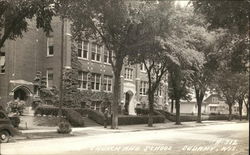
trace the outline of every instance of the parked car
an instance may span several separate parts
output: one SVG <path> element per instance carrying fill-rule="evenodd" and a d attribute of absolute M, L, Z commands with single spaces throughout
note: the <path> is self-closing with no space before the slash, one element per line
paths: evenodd
<path fill-rule="evenodd" d="M 7 143 L 12 135 L 12 137 L 19 134 L 20 133 L 13 125 L 10 119 L 4 111 L 0 110 L 0 143 Z"/>

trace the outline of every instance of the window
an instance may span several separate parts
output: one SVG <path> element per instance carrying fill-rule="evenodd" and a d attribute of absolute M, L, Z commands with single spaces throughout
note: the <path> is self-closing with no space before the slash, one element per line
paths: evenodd
<path fill-rule="evenodd" d="M 89 43 L 85 41 L 83 42 L 79 42 L 78 45 L 78 50 L 77 48 L 78 52 L 78 57 L 81 58 L 88 59 L 88 53 L 89 49 L 88 46 L 89 48 Z"/>
<path fill-rule="evenodd" d="M 146 72 L 146 68 L 144 64 L 140 64 L 140 69 L 142 72 Z"/>
<path fill-rule="evenodd" d="M 156 93 L 158 97 L 159 96 L 162 96 L 162 90 L 163 89 L 159 88 Z"/>
<path fill-rule="evenodd" d="M 47 75 L 46 73 L 47 77 L 47 88 L 52 88 L 53 84 L 53 70 L 51 69 L 47 69 Z"/>
<path fill-rule="evenodd" d="M 94 110 L 101 111 L 101 103 L 97 101 L 92 101 L 91 106 L 90 108 Z"/>
<path fill-rule="evenodd" d="M 239 112 L 239 107 L 234 107 L 234 112 Z"/>
<path fill-rule="evenodd" d="M 79 71 L 78 74 L 78 88 L 81 89 L 87 89 L 88 87 L 87 88 L 88 84 L 87 72 Z"/>
<path fill-rule="evenodd" d="M 93 43 L 91 47 L 91 51 L 92 55 L 91 53 L 91 59 L 95 61 L 101 61 L 101 46 L 99 45 L 97 45 Z"/>
<path fill-rule="evenodd" d="M 210 111 L 214 112 L 215 111 L 218 109 L 215 107 L 210 107 Z"/>
<path fill-rule="evenodd" d="M 96 73 L 92 74 L 91 83 L 91 88 L 92 90 L 96 90 L 100 91 L 101 86 L 100 88 L 101 80 L 101 75 L 99 74 L 94 74 Z"/>
<path fill-rule="evenodd" d="M 148 90 L 148 82 L 146 81 L 141 81 L 140 84 L 140 95 L 146 95 Z"/>
<path fill-rule="evenodd" d="M 54 40 L 52 36 L 51 36 L 47 38 L 47 56 L 53 56 L 54 54 Z"/>
<path fill-rule="evenodd" d="M 104 50 L 104 63 L 111 64 L 111 63 L 112 55 L 113 57 L 112 51 L 108 51 L 105 47 Z"/>
<path fill-rule="evenodd" d="M 5 73 L 5 53 L 4 52 L 0 52 L 0 73 Z"/>
<path fill-rule="evenodd" d="M 108 76 L 104 75 L 103 85 L 104 89 L 102 90 L 110 92 L 112 91 L 112 76 Z"/>
<path fill-rule="evenodd" d="M 124 74 L 125 78 L 126 79 L 132 80 L 133 78 L 133 69 L 131 68 L 125 68 L 125 76 Z"/>
<path fill-rule="evenodd" d="M 212 97 L 212 101 L 213 103 L 217 103 L 218 102 L 218 98 L 216 97 Z"/>

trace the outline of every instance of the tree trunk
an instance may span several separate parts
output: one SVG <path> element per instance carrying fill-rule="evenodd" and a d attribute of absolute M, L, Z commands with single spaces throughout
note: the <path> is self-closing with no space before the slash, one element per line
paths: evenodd
<path fill-rule="evenodd" d="M 197 122 L 197 123 L 201 123 L 202 122 L 201 117 L 201 108 L 202 102 L 197 102 L 198 109 Z"/>
<path fill-rule="evenodd" d="M 149 115 L 148 122 L 148 127 L 152 127 L 153 125 L 153 112 L 154 108 L 153 110 L 154 98 L 154 92 L 149 91 L 148 94 L 149 108 L 149 113 L 148 117 Z"/>
<path fill-rule="evenodd" d="M 120 103 L 121 97 L 120 99 L 121 91 L 121 80 L 120 78 L 122 66 L 123 61 L 120 61 L 119 63 L 118 59 L 115 65 L 116 69 L 114 69 L 114 78 L 113 95 L 112 112 L 112 120 L 111 129 L 117 129 L 118 127 L 118 106 Z"/>
<path fill-rule="evenodd" d="M 175 100 L 175 106 L 176 104 L 175 108 L 176 106 L 176 123 L 174 124 L 179 125 L 181 124 L 180 117 L 180 100 L 178 99 Z"/>
<path fill-rule="evenodd" d="M 175 99 L 171 99 L 171 113 L 173 113 L 174 100 Z"/>
<path fill-rule="evenodd" d="M 229 115 L 228 120 L 231 121 L 232 119 L 232 104 L 231 103 L 227 104 L 229 105 Z"/>
<path fill-rule="evenodd" d="M 204 97 L 205 91 L 196 87 L 195 88 L 195 93 L 197 104 L 198 110 L 197 119 L 197 123 L 201 123 L 202 122 L 201 115 L 201 110 L 202 102 Z"/>
<path fill-rule="evenodd" d="M 246 119 L 249 120 L 249 100 L 247 104 L 245 101 L 244 99 L 244 101 L 246 108 L 247 111 L 245 112 L 247 112 Z"/>
<path fill-rule="evenodd" d="M 238 102 L 239 104 L 239 110 L 240 122 L 242 119 L 242 110 L 243 100 L 241 99 L 240 98 Z"/>

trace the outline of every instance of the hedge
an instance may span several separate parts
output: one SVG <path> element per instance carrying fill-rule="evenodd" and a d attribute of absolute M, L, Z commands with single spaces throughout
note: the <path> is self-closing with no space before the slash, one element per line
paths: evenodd
<path fill-rule="evenodd" d="M 126 125 L 141 124 L 147 124 L 148 122 L 148 116 L 129 116 L 125 115 L 127 116 L 119 116 L 118 119 L 118 124 L 121 125 Z M 165 121 L 165 117 L 161 115 L 156 115 L 158 116 L 153 116 L 153 123 L 164 123 Z"/>
<path fill-rule="evenodd" d="M 201 119 L 203 120 L 201 121 L 208 120 L 228 120 L 228 114 L 212 114 L 208 115 L 202 115 Z M 197 121 L 197 114 L 195 115 L 187 115 L 181 114 L 180 119 L 183 122 L 193 121 Z M 176 120 L 176 115 L 163 110 L 156 110 L 158 111 L 164 115 L 166 119 L 171 120 L 169 121 L 175 122 Z M 239 115 L 232 115 L 232 119 L 239 119 Z M 243 116 L 242 119 L 245 119 L 246 117 L 247 116 Z"/>
<path fill-rule="evenodd" d="M 67 109 L 66 112 L 67 110 L 66 115 L 65 113 L 67 119 L 72 126 L 77 127 L 83 127 L 84 125 L 84 120 L 82 118 L 81 114 L 80 114 L 74 110 L 72 109 Z"/>
<path fill-rule="evenodd" d="M 73 109 L 66 108 L 62 108 L 62 116 L 66 118 L 72 126 L 79 127 L 80 127 L 84 126 L 84 122 L 82 118 L 81 114 L 80 114 Z M 56 116 L 54 117 L 58 116 L 59 112 L 59 108 L 58 107 L 46 106 L 40 106 L 36 108 L 35 111 L 34 116 L 39 115 L 44 116 L 42 115 L 50 116 L 48 115 L 52 116 Z"/>
<path fill-rule="evenodd" d="M 141 124 L 147 124 L 148 122 L 148 115 L 137 116 L 125 115 L 123 116 L 118 116 L 118 125 L 124 125 Z M 101 112 L 90 109 L 75 109 L 76 111 L 82 115 L 87 116 L 91 119 L 95 121 L 97 123 L 101 125 L 104 125 L 104 116 Z M 165 121 L 165 117 L 159 112 L 158 111 L 154 111 L 155 116 L 153 116 L 153 122 L 156 123 L 164 123 Z M 108 119 L 108 123 L 110 126 L 111 122 L 111 117 L 109 117 Z M 147 111 L 147 110 L 148 109 L 144 110 Z"/>
<path fill-rule="evenodd" d="M 104 123 L 104 114 L 100 112 L 95 110 L 89 109 L 85 108 L 87 109 L 74 109 L 83 116 L 88 116 L 88 118 L 93 120 L 97 123 L 103 125 Z"/>
<path fill-rule="evenodd" d="M 149 113 L 149 109 L 135 108 L 135 111 L 137 115 L 148 115 Z M 153 111 L 153 115 L 162 115 L 159 111 L 155 110 Z"/>

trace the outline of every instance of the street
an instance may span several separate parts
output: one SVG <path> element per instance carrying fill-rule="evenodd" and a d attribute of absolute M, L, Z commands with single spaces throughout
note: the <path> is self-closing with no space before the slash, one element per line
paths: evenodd
<path fill-rule="evenodd" d="M 1 144 L 1 153 L 4 155 L 14 154 L 16 155 L 21 154 L 25 155 L 34 154 L 62 154 L 66 155 L 71 154 L 71 155 L 80 154 L 120 154 L 126 155 L 127 154 L 142 154 L 147 155 L 151 154 L 158 155 L 165 154 L 176 155 L 183 154 L 208 155 L 212 154 L 227 155 L 247 155 L 249 150 L 248 145 L 248 141 L 249 123 L 232 123 L 228 124 L 203 126 L 199 127 L 185 128 L 173 129 L 155 130 L 134 132 L 116 133 L 111 133 L 99 135 L 89 136 L 84 135 L 82 136 L 62 138 L 36 140 L 18 141 L 13 143 Z"/>

